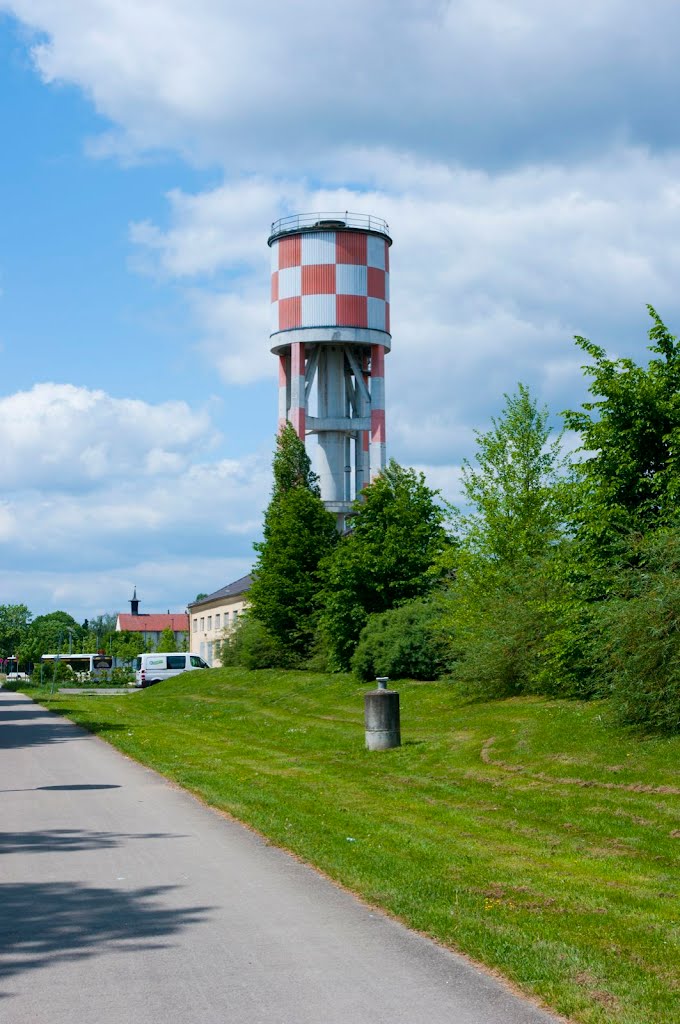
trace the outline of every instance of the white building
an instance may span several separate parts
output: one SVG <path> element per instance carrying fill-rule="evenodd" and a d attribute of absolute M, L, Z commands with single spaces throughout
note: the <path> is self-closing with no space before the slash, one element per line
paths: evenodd
<path fill-rule="evenodd" d="M 237 624 L 247 605 L 247 593 L 251 585 L 251 576 L 247 575 L 203 598 L 188 605 L 190 634 L 190 650 L 199 654 L 209 665 L 214 666 L 219 664 L 218 648 L 226 630 L 230 630 Z"/>

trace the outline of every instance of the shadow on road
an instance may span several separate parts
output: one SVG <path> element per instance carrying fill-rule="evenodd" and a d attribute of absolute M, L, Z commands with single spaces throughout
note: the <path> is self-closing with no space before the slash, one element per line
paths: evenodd
<path fill-rule="evenodd" d="M 181 834 L 157 833 L 136 833 L 128 834 L 112 832 L 95 832 L 78 829 L 53 829 L 44 831 L 24 832 L 0 832 L 0 854 L 23 853 L 32 853 L 75 852 L 117 847 L 132 840 L 186 838 Z M 0 917 L 2 917 L 5 909 L 0 901 Z"/>
<path fill-rule="evenodd" d="M 4 750 L 38 746 L 76 740 L 86 738 L 87 732 L 76 730 L 71 723 L 63 722 L 52 719 L 22 727 L 0 727 L 0 750 Z"/>
<path fill-rule="evenodd" d="M 10 724 L 21 721 L 30 721 L 38 719 L 53 718 L 52 713 L 46 709 L 40 708 L 33 705 L 25 706 L 20 710 L 15 708 L 11 710 L 5 710 L 5 703 L 0 708 L 0 724 Z"/>
<path fill-rule="evenodd" d="M 83 960 L 102 953 L 144 952 L 167 947 L 181 931 L 202 921 L 212 907 L 168 907 L 167 903 L 178 890 L 177 886 L 158 886 L 133 890 L 91 887 L 77 883 L 47 883 L 0 885 L 0 980 L 27 971 L 65 961 Z M 1 996 L 12 995 L 7 990 Z"/>
<path fill-rule="evenodd" d="M 61 785 L 54 785 L 33 787 L 17 788 L 0 789 L 0 793 L 35 792 L 62 792 L 77 791 L 106 790 L 122 788 L 119 784 L 65 784 Z"/>
<path fill-rule="evenodd" d="M 37 746 L 85 738 L 88 733 L 99 734 L 127 729 L 124 724 L 93 720 L 74 723 L 67 721 L 51 711 L 31 705 L 24 705 L 23 709 L 5 710 L 5 701 L 0 707 L 0 750 Z M 70 709 L 61 707 L 58 714 L 67 715 Z"/>

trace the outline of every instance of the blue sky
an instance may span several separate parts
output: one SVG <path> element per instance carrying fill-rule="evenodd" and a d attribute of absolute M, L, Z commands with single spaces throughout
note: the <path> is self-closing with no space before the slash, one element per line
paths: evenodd
<path fill-rule="evenodd" d="M 286 212 L 345 209 L 382 215 L 392 227 L 392 351 L 386 366 L 388 452 L 455 499 L 461 461 L 474 453 L 474 428 L 484 429 L 520 379 L 556 414 L 586 397 L 573 333 L 587 334 L 614 353 L 646 359 L 646 301 L 656 305 L 673 330 L 680 326 L 680 128 L 674 104 L 680 85 L 680 9 L 669 1 L 593 0 L 578 10 L 564 0 L 381 0 L 334 3 L 197 0 L 189 7 L 178 0 L 0 0 L 0 474 L 0 603 L 25 601 L 35 614 L 62 607 L 79 617 L 124 609 L 135 584 L 146 611 L 184 608 L 197 592 L 213 590 L 248 571 L 267 495 L 276 417 L 276 365 L 268 346 L 268 228 Z"/>

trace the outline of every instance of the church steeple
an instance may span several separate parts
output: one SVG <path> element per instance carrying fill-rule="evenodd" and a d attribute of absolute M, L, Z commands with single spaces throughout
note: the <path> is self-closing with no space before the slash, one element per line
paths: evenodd
<path fill-rule="evenodd" d="M 134 617 L 139 615 L 139 601 L 136 594 L 136 585 L 133 593 L 133 597 L 130 601 L 131 609 L 131 613 Z"/>

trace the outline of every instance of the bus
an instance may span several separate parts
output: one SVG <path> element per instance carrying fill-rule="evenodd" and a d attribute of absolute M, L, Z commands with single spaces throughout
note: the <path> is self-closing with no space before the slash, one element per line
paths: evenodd
<path fill-rule="evenodd" d="M 80 654 L 44 654 L 41 659 L 44 666 L 52 665 L 56 662 L 66 665 L 79 679 L 89 676 L 100 677 L 110 672 L 113 667 L 114 660 L 112 656 L 99 653 L 82 653 Z"/>

